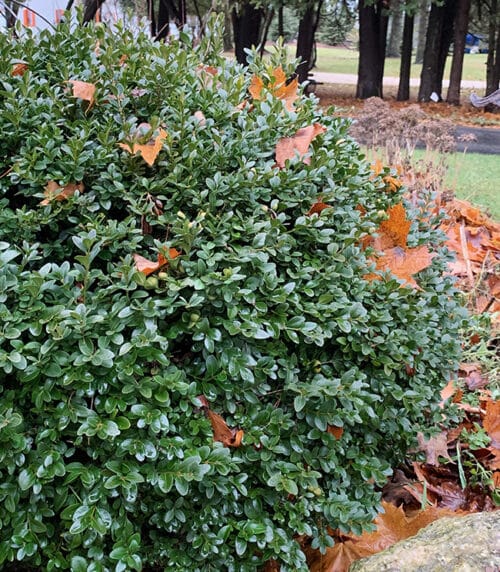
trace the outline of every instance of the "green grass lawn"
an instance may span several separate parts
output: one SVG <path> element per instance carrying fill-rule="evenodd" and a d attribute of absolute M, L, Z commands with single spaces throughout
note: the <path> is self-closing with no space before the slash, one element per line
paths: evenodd
<path fill-rule="evenodd" d="M 478 206 L 486 208 L 495 220 L 500 221 L 500 161 L 498 155 L 487 155 L 466 153 L 454 153 L 449 159 L 449 165 L 445 179 L 445 187 L 453 190 L 458 197 L 468 200 Z"/>
<path fill-rule="evenodd" d="M 318 54 L 316 71 L 323 72 L 351 74 L 357 74 L 358 60 L 358 54 L 357 50 L 344 48 L 324 47 L 317 47 Z M 485 80 L 487 54 L 464 54 L 464 61 L 463 80 Z M 400 58 L 387 58 L 385 61 L 384 75 L 387 77 L 399 77 Z M 412 64 L 411 73 L 411 78 L 419 78 L 422 68 L 422 64 Z M 448 80 L 451 64 L 451 55 L 447 59 L 444 78 Z"/>

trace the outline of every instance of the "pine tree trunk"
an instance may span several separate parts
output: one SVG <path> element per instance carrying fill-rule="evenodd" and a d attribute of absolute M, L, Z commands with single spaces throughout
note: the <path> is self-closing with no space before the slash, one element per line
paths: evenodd
<path fill-rule="evenodd" d="M 465 43 L 469 20 L 471 0 L 457 0 L 457 8 L 454 26 L 453 57 L 450 74 L 450 81 L 447 96 L 447 102 L 454 105 L 460 105 L 460 87 L 462 76 L 464 55 Z"/>
<path fill-rule="evenodd" d="M 413 42 L 414 20 L 414 15 L 407 12 L 405 13 L 404 22 L 402 44 L 400 70 L 399 84 L 398 88 L 397 99 L 399 101 L 407 101 L 410 97 L 410 87 L 411 63 Z"/>
<path fill-rule="evenodd" d="M 383 97 L 383 78 L 385 58 L 385 50 L 387 34 L 387 16 L 384 12 L 384 0 L 378 0 L 373 4 L 367 5 L 365 1 L 359 0 L 359 49 L 358 80 L 356 94 L 356 98 L 365 99 L 371 97 Z"/>
<path fill-rule="evenodd" d="M 233 8 L 232 16 L 235 51 L 235 55 L 238 62 L 247 66 L 247 56 L 245 52 L 245 48 L 257 47 L 260 39 L 260 31 L 264 14 L 264 10 L 253 6 L 248 0 L 238 8 Z"/>
<path fill-rule="evenodd" d="M 426 39 L 426 35 L 429 12 L 429 0 L 420 0 L 420 5 L 418 15 L 417 38 L 417 43 L 415 57 L 415 63 L 420 65 L 423 61 Z"/>

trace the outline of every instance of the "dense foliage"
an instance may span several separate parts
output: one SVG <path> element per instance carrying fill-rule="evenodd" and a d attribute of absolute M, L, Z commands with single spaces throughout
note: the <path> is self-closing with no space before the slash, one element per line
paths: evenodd
<path fill-rule="evenodd" d="M 194 50 L 182 34 L 179 43 L 164 45 L 126 30 L 87 27 L 71 29 L 63 23 L 53 32 L 0 38 L 0 423 L 0 564 L 19 562 L 46 570 L 139 570 L 145 568 L 184 570 L 255 570 L 272 557 L 286 570 L 307 570 L 297 535 L 311 536 L 316 547 L 331 543 L 326 527 L 358 531 L 376 515 L 380 485 L 414 440 L 415 432 L 440 422 L 439 389 L 458 356 L 457 330 L 462 316 L 450 279 L 442 276 L 447 255 L 437 254 L 413 287 L 386 273 L 376 281 L 367 237 L 372 236 L 390 206 L 401 202 L 401 192 L 374 175 L 347 134 L 347 121 L 321 111 L 314 99 L 301 97 L 290 112 L 271 89 L 253 102 L 249 96 L 250 74 L 221 57 L 215 31 Z M 303 127 L 319 123 L 326 129 L 311 142 L 309 161 L 297 155 L 276 166 L 276 143 Z M 440 250 L 438 235 L 426 221 L 412 224 L 409 243 Z M 159 143 L 158 154 L 148 163 L 135 149 L 137 132 Z M 252 64 L 251 71 L 268 82 L 278 61 Z M 159 263 L 146 276 L 138 255 Z M 307 215 L 319 198 L 332 207 Z M 95 94 L 84 93 L 81 85 L 95 86 Z"/>

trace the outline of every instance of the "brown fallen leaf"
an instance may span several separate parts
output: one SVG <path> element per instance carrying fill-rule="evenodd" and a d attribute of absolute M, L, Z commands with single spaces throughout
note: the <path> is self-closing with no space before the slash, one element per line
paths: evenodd
<path fill-rule="evenodd" d="M 214 412 L 210 409 L 208 400 L 202 395 L 197 397 L 202 404 L 202 408 L 205 414 L 210 421 L 213 431 L 213 439 L 224 444 L 227 447 L 237 447 L 241 446 L 244 433 L 243 429 L 229 428 L 222 416 Z"/>
<path fill-rule="evenodd" d="M 120 147 L 132 155 L 139 153 L 147 164 L 152 167 L 157 157 L 163 146 L 163 144 L 167 137 L 167 132 L 163 129 L 159 127 L 156 137 L 144 144 L 136 142 L 126 143 L 119 143 Z"/>
<path fill-rule="evenodd" d="M 447 509 L 430 507 L 410 517 L 406 516 L 402 507 L 397 507 L 382 500 L 383 512 L 378 515 L 374 522 L 377 528 L 374 532 L 367 532 L 358 537 L 351 535 L 347 535 L 347 541 L 338 540 L 333 547 L 327 549 L 325 554 L 321 555 L 319 551 L 307 551 L 310 572 L 348 572 L 349 568 L 354 561 L 377 553 L 400 541 L 415 535 L 419 530 L 434 521 L 445 516 L 457 516 L 457 514 Z"/>
<path fill-rule="evenodd" d="M 448 453 L 448 436 L 446 431 L 443 431 L 427 440 L 426 440 L 421 432 L 417 433 L 417 438 L 419 445 L 418 451 L 425 452 L 426 458 L 426 462 L 431 465 L 439 465 L 439 457 L 442 457 L 452 462 L 452 460 Z"/>
<path fill-rule="evenodd" d="M 321 125 L 317 123 L 300 129 L 293 136 L 280 139 L 276 146 L 276 164 L 281 169 L 285 167 L 285 162 L 291 159 L 297 154 L 306 164 L 310 164 L 310 157 L 303 158 L 308 153 L 311 142 L 320 134 L 325 132 L 327 130 Z"/>
<path fill-rule="evenodd" d="M 335 439 L 339 440 L 342 436 L 344 431 L 343 427 L 331 426 L 333 425 L 328 425 L 327 428 L 327 432 L 334 436 L 336 438 Z"/>
<path fill-rule="evenodd" d="M 67 81 L 72 85 L 72 93 L 73 97 L 81 99 L 87 101 L 89 104 L 87 110 L 91 108 L 95 102 L 95 95 L 96 87 L 94 84 L 78 80 L 71 80 Z"/>
<path fill-rule="evenodd" d="M 76 191 L 82 193 L 84 190 L 84 186 L 82 182 L 76 183 L 69 183 L 62 186 L 54 181 L 49 181 L 45 187 L 44 194 L 45 198 L 39 204 L 43 206 L 47 206 L 53 201 L 63 201 L 74 195 Z"/>
<path fill-rule="evenodd" d="M 405 249 L 397 246 L 389 249 L 375 256 L 375 261 L 377 270 L 382 271 L 389 271 L 395 276 L 414 288 L 420 288 L 413 277 L 413 275 L 428 267 L 431 263 L 435 253 L 430 253 L 426 246 L 422 246 L 409 249 Z M 379 275 L 372 273 L 365 276 L 366 280 L 376 280 L 381 279 Z"/>
<path fill-rule="evenodd" d="M 328 208 L 332 208 L 332 206 L 323 202 L 320 199 L 319 201 L 313 204 L 307 213 L 307 216 L 310 216 L 314 214 L 319 214 L 324 210 Z"/>
<path fill-rule="evenodd" d="M 15 64 L 14 63 L 11 73 L 12 76 L 22 76 L 29 68 L 28 64 L 23 62 L 19 62 Z"/>
<path fill-rule="evenodd" d="M 180 252 L 174 248 L 170 248 L 169 251 L 168 258 L 162 254 L 158 254 L 157 261 L 152 261 L 138 254 L 134 253 L 133 256 L 136 269 L 140 272 L 147 276 L 157 271 L 161 268 L 167 265 L 169 261 L 174 259 L 180 255 Z"/>
<path fill-rule="evenodd" d="M 488 435 L 491 439 L 491 448 L 500 449 L 500 401 L 489 400 L 486 404 L 485 414 L 483 420 L 483 426 Z"/>

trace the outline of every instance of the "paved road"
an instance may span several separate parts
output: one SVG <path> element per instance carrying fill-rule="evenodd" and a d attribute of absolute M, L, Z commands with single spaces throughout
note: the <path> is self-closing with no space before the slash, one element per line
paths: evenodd
<path fill-rule="evenodd" d="M 457 140 L 457 151 L 465 151 L 471 153 L 492 154 L 496 154 L 500 155 L 500 128 L 480 128 L 464 126 L 456 126 L 455 137 Z M 459 140 L 463 136 L 474 136 L 476 141 L 467 141 L 463 142 Z"/>

